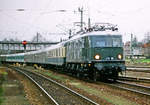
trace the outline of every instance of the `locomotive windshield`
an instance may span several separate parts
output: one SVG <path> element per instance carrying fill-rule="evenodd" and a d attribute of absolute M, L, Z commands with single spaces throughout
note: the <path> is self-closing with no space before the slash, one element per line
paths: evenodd
<path fill-rule="evenodd" d="M 119 35 L 113 35 L 111 36 L 90 36 L 89 41 L 90 39 L 91 47 L 122 47 L 122 37 Z"/>

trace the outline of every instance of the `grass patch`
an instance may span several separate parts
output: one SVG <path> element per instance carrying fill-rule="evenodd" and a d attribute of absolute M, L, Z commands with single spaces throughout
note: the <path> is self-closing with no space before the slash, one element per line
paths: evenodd
<path fill-rule="evenodd" d="M 0 69 L 0 75 L 7 75 L 8 73 L 4 71 L 1 71 Z"/>
<path fill-rule="evenodd" d="M 2 87 L 4 79 L 5 81 L 5 76 L 6 74 L 2 75 L 0 75 L 0 105 L 1 105 L 4 99 L 3 95 L 4 93 L 3 87 Z"/>
<path fill-rule="evenodd" d="M 115 105 L 137 105 L 139 104 L 130 101 L 126 99 L 122 98 L 118 96 L 115 96 L 109 93 L 102 91 L 104 90 L 101 91 L 97 90 L 94 88 L 88 87 L 81 84 L 77 84 L 79 85 L 74 85 L 74 86 L 83 90 L 89 93 L 90 94 L 95 95 L 101 98 L 102 99 L 103 99 Z"/>
<path fill-rule="evenodd" d="M 135 63 L 150 63 L 150 59 L 133 59 L 134 64 Z M 132 62 L 130 59 L 126 59 L 126 62 Z"/>
<path fill-rule="evenodd" d="M 3 101 L 3 96 L 2 98 L 3 94 L 3 89 L 1 84 L 0 87 L 0 105 L 1 105 Z"/>
<path fill-rule="evenodd" d="M 67 79 L 67 78 L 60 76 L 53 75 L 55 74 L 51 72 L 48 72 L 36 71 L 39 72 L 43 74 L 51 77 L 57 80 L 66 81 Z"/>
<path fill-rule="evenodd" d="M 3 93 L 4 95 L 4 90 L 2 86 L 4 81 L 5 81 L 6 77 L 8 74 L 5 70 L 4 68 L 0 68 L 0 105 L 1 105 L 4 100 Z"/>
<path fill-rule="evenodd" d="M 150 63 L 150 59 L 141 59 L 137 60 L 137 62 L 146 63 Z"/>

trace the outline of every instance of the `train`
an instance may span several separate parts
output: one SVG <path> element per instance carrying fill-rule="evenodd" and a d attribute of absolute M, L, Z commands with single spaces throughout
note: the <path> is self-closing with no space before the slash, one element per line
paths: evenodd
<path fill-rule="evenodd" d="M 96 81 L 96 80 L 101 79 L 111 79 L 115 80 L 118 79 L 118 74 L 126 70 L 125 62 L 124 58 L 123 49 L 122 35 L 117 31 L 118 29 L 114 27 L 110 26 L 110 23 L 107 27 L 103 25 L 97 25 L 87 30 L 81 32 L 73 36 L 67 40 L 59 43 L 50 47 L 36 51 L 33 51 L 24 53 L 12 54 L 0 55 L 0 61 L 3 63 L 18 63 L 23 64 L 32 65 L 36 64 L 42 66 L 42 67 L 59 68 L 58 70 L 62 70 L 68 73 L 70 73 L 77 76 L 78 77 L 87 77 Z"/>

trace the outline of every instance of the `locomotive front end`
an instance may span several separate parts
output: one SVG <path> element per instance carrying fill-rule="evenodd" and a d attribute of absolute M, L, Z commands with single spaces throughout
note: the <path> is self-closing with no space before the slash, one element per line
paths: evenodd
<path fill-rule="evenodd" d="M 117 79 L 118 77 L 118 73 L 124 71 L 126 69 L 125 64 L 124 56 L 123 55 L 123 51 L 122 36 L 120 35 L 111 35 L 107 34 L 109 35 L 95 35 L 87 37 L 89 38 L 90 47 L 88 52 L 87 52 L 90 58 L 89 63 L 93 64 L 92 65 L 93 70 L 93 74 L 100 77 L 101 78 L 106 78 Z"/>

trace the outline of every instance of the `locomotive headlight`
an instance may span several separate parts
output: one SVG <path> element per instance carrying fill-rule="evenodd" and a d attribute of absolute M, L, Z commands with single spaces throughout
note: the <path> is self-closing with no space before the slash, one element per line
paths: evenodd
<path fill-rule="evenodd" d="M 97 60 L 101 59 L 100 58 L 100 54 L 99 56 L 98 54 L 93 57 Z"/>
<path fill-rule="evenodd" d="M 122 55 L 120 54 L 118 54 L 118 59 L 121 60 L 122 59 Z"/>

